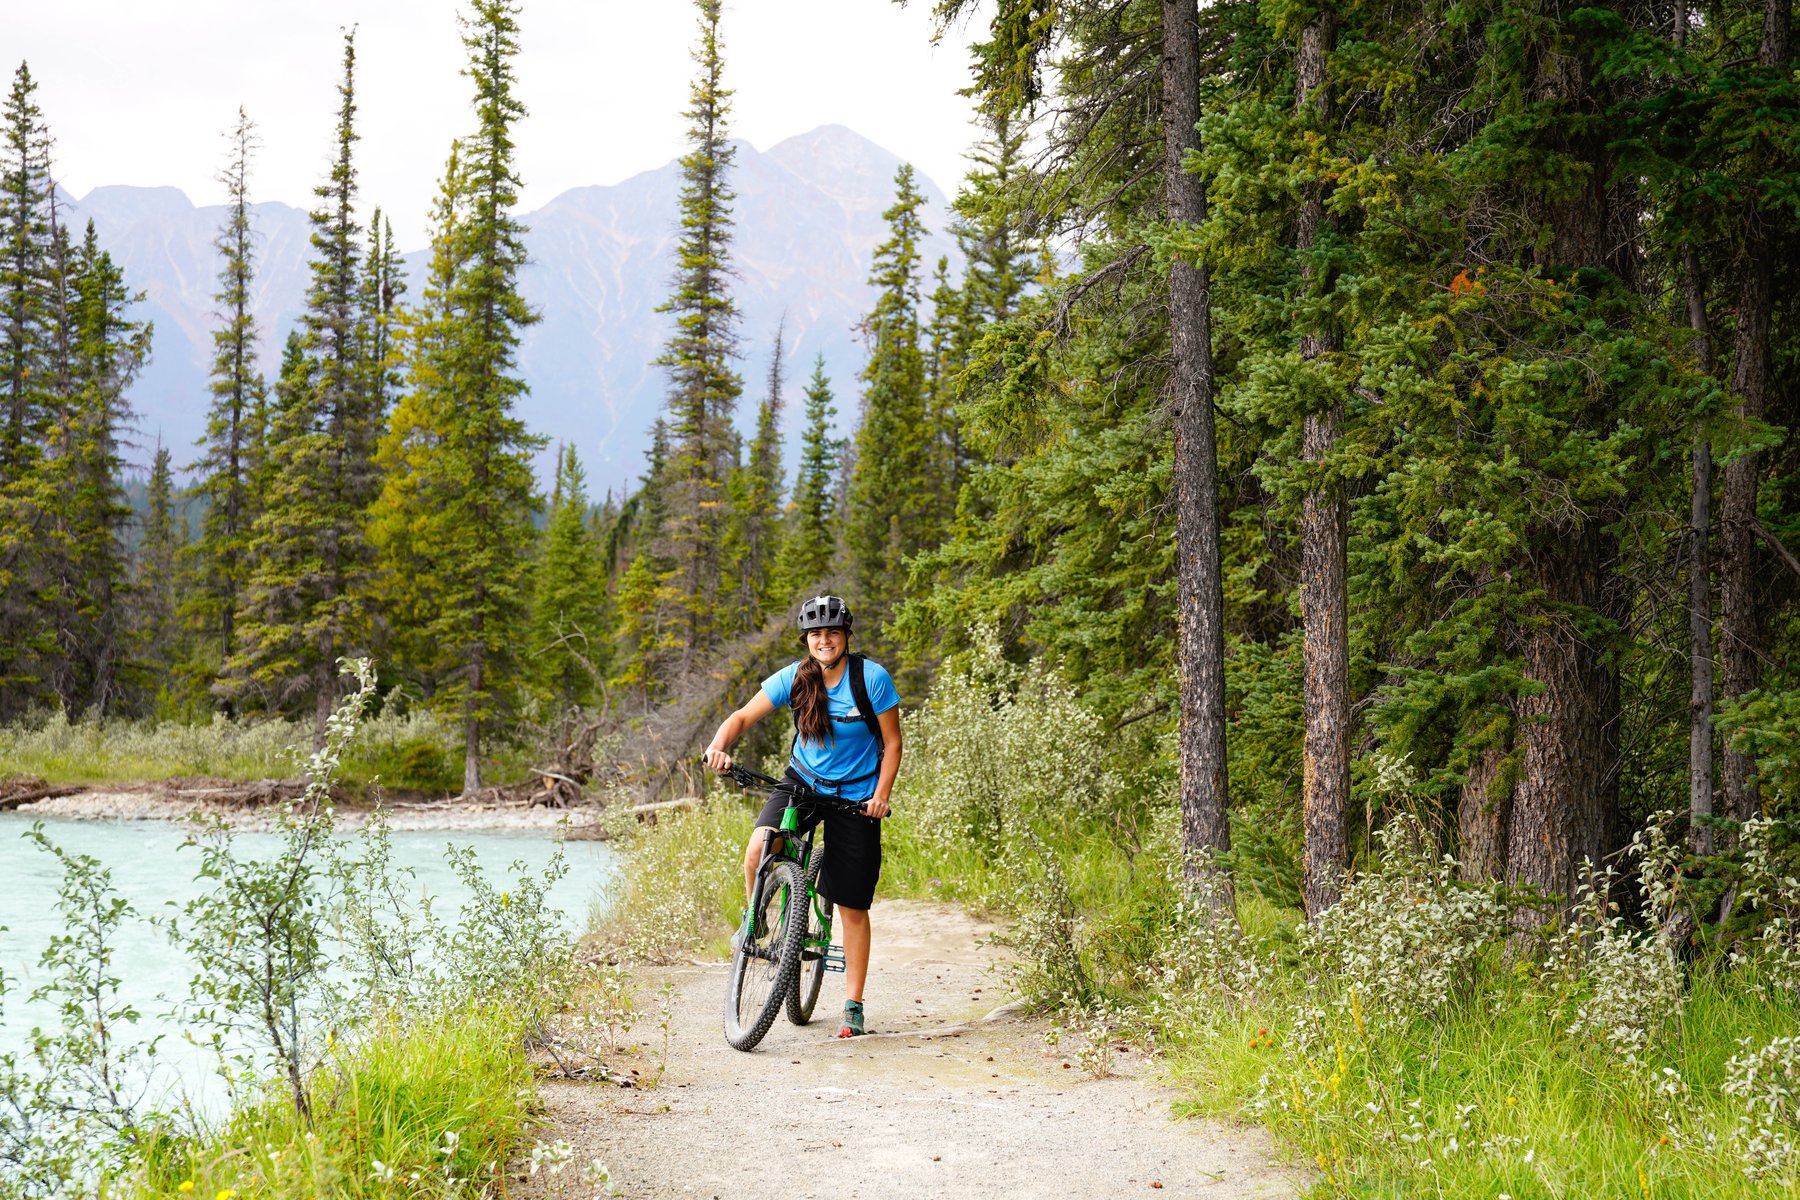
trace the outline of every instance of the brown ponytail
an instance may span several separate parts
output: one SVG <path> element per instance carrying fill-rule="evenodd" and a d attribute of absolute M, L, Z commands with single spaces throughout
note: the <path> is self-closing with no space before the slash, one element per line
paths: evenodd
<path fill-rule="evenodd" d="M 817 660 L 807 654 L 801 660 L 790 693 L 790 704 L 794 717 L 796 728 L 801 738 L 816 745 L 826 745 L 834 742 L 823 670 Z"/>

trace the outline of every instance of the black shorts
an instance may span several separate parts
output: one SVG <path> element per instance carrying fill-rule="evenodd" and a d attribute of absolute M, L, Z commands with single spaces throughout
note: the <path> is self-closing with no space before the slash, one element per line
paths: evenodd
<path fill-rule="evenodd" d="M 825 854 L 820 879 L 820 891 L 833 903 L 850 909 L 867 909 L 871 906 L 881 867 L 881 820 L 858 813 L 839 811 L 831 807 L 803 803 L 799 815 L 799 833 L 812 829 L 823 817 Z M 774 793 L 755 821 L 758 827 L 779 828 L 787 803 L 787 788 L 801 789 L 803 795 L 812 790 L 791 767 L 783 777 L 783 789 Z"/>

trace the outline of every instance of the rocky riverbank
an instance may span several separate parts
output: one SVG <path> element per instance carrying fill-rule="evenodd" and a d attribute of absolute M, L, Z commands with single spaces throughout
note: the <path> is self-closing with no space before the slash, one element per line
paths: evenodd
<path fill-rule="evenodd" d="M 237 782 L 216 780 L 175 780 L 129 786 L 109 785 L 86 788 L 31 789 L 54 793 L 9 804 L 0 803 L 24 816 L 50 819 L 175 821 L 198 817 L 222 819 L 238 829 L 269 828 L 279 805 L 292 798 L 290 781 Z M 336 808 L 341 824 L 359 826 L 374 812 L 381 812 L 393 830 L 504 831 L 558 832 L 571 839 L 603 836 L 597 807 L 555 809 L 505 798 L 389 799 L 379 804 L 342 803 Z M 31 791 L 20 787 L 14 797 L 30 796 Z"/>

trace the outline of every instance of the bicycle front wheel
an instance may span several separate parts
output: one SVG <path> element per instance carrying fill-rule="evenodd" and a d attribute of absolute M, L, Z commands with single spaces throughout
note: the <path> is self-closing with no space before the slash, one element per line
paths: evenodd
<path fill-rule="evenodd" d="M 810 1022 L 819 996 L 827 964 L 826 953 L 829 948 L 831 902 L 817 891 L 817 883 L 825 851 L 821 848 L 814 852 L 805 873 L 806 895 L 806 924 L 799 964 L 794 983 L 788 995 L 787 1014 L 792 1024 L 804 1026 Z"/>
<path fill-rule="evenodd" d="M 757 1046 L 772 1025 L 794 985 L 806 923 L 807 900 L 805 882 L 796 863 L 783 859 L 758 874 L 751 905 L 752 919 L 733 956 L 724 1007 L 725 1040 L 734 1048 L 745 1052 Z"/>

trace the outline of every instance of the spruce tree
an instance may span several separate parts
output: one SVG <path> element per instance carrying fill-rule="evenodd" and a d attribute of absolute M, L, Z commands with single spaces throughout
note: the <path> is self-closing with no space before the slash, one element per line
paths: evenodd
<path fill-rule="evenodd" d="M 345 34 L 334 157 L 328 178 L 314 190 L 318 205 L 310 215 L 312 256 L 306 309 L 301 320 L 306 385 L 297 397 L 285 398 L 268 434 L 268 493 L 253 529 L 237 651 L 225 666 L 220 690 L 234 700 L 256 695 L 275 708 L 314 715 L 314 746 L 322 746 L 339 685 L 338 659 L 365 645 L 369 636 L 367 606 L 372 555 L 365 533 L 366 511 L 380 484 L 374 460 L 378 416 L 368 391 L 360 316 L 360 251 L 355 213 L 355 44 L 353 30 Z"/>
<path fill-rule="evenodd" d="M 656 542 L 673 575 L 657 591 L 660 625 L 680 639 L 676 667 L 686 670 L 718 640 L 724 627 L 721 550 L 728 480 L 738 458 L 738 441 L 732 420 L 742 381 L 730 365 L 738 350 L 737 307 L 729 292 L 732 191 L 727 180 L 736 153 L 726 138 L 731 92 L 724 87 L 719 28 L 721 0 L 698 0 L 700 41 L 692 57 L 700 69 L 690 88 L 688 153 L 682 157 L 675 291 L 657 311 L 674 314 L 676 327 L 657 363 L 669 372 L 670 386 L 666 409 L 671 445 L 658 487 L 663 508 Z"/>
<path fill-rule="evenodd" d="M 926 409 L 924 356 L 919 343 L 920 242 L 925 233 L 919 214 L 924 202 L 911 164 L 903 164 L 896 173 L 896 200 L 884 213 L 890 237 L 876 249 L 870 282 L 877 290 L 876 304 L 862 325 L 870 353 L 863 372 L 862 421 L 855 438 L 856 456 L 845 527 L 860 612 L 867 623 L 863 636 L 879 640 L 881 626 L 891 617 L 903 596 L 906 557 L 936 543 L 938 502 L 933 433 Z"/>
<path fill-rule="evenodd" d="M 228 190 L 227 217 L 213 246 L 220 256 L 219 291 L 214 295 L 222 325 L 213 331 L 212 402 L 192 490 L 206 505 L 199 536 L 187 550 L 187 571 L 194 583 L 181 615 L 202 637 L 198 670 L 211 679 L 236 651 L 238 617 L 246 578 L 252 528 L 258 512 L 253 497 L 252 461 L 259 435 L 256 425 L 265 400 L 265 382 L 256 365 L 258 329 L 250 295 L 256 264 L 248 195 L 250 161 L 256 145 L 255 126 L 240 107 L 237 123 L 229 134 L 230 156 L 220 178 Z"/>
<path fill-rule="evenodd" d="M 176 666 L 183 637 L 177 619 L 178 555 L 184 548 L 177 532 L 171 451 L 159 442 L 155 449 L 132 575 L 134 652 L 147 677 L 147 691 L 167 694 L 167 685 Z"/>
<path fill-rule="evenodd" d="M 836 413 L 829 379 L 825 374 L 824 356 L 819 354 L 805 392 L 805 422 L 794 489 L 781 524 L 781 543 L 774 573 L 777 583 L 791 596 L 812 592 L 825 585 L 841 586 L 840 560 L 836 556 L 838 513 L 837 498 L 840 443 L 832 436 L 831 422 Z"/>
<path fill-rule="evenodd" d="M 428 518 L 442 494 L 455 485 L 438 453 L 457 390 L 450 348 L 455 326 L 449 306 L 461 252 L 457 232 L 466 208 L 459 142 L 452 145 L 431 213 L 432 246 L 419 304 L 400 309 L 394 335 L 404 367 L 403 389 L 390 413 L 377 455 L 384 486 L 370 512 L 369 535 L 379 557 L 374 582 L 374 607 L 384 616 L 385 636 L 383 647 L 385 666 L 427 696 L 435 693 L 441 664 L 435 640 L 429 631 L 437 612 L 433 567 L 445 548 L 437 542 L 445 531 Z"/>
<path fill-rule="evenodd" d="M 391 223 L 377 207 L 370 220 L 370 240 L 359 303 L 362 344 L 361 363 L 365 373 L 363 388 L 378 427 L 384 431 L 392 407 L 403 384 L 397 315 L 405 292 L 404 265 L 394 239 Z"/>
<path fill-rule="evenodd" d="M 452 159 L 438 207 L 432 273 L 417 328 L 409 333 L 412 396 L 398 406 L 384 442 L 383 458 L 391 464 L 376 519 L 408 530 L 404 549 L 421 574 L 406 583 L 419 599 L 412 612 L 439 683 L 431 702 L 459 719 L 464 737 L 464 792 L 479 789 L 482 733 L 511 706 L 523 673 L 519 655 L 530 598 L 521 584 L 534 538 L 531 516 L 538 503 L 528 456 L 542 443 L 512 411 L 527 389 L 517 370 L 520 330 L 537 319 L 518 292 L 518 276 L 525 264 L 524 227 L 514 215 L 519 187 L 511 129 L 526 112 L 516 96 L 512 61 L 518 50 L 517 6 L 505 0 L 476 0 L 462 24 L 478 127 Z"/>
<path fill-rule="evenodd" d="M 51 676 L 54 690 L 65 711 L 108 713 L 121 705 L 130 645 L 125 602 L 128 586 L 124 533 L 132 511 L 123 490 L 121 434 L 132 416 L 126 392 L 149 355 L 151 328 L 126 316 L 127 307 L 142 298 L 127 291 L 122 272 L 100 246 L 93 221 L 67 267 L 66 391 L 52 421 L 46 455 L 37 472 L 39 501 L 46 513 L 44 547 L 46 593 L 57 643 Z"/>
<path fill-rule="evenodd" d="M 611 630 L 607 628 L 603 571 L 598 556 L 599 544 L 590 521 L 584 473 L 573 445 L 558 451 L 556 477 L 542 549 L 533 571 L 536 582 L 528 643 L 531 656 L 531 672 L 538 685 L 562 707 L 591 703 L 596 697 L 596 672 L 602 679 L 610 667 Z"/>
<path fill-rule="evenodd" d="M 54 406 L 52 348 L 58 319 L 53 291 L 50 155 L 51 139 L 36 102 L 36 85 L 26 64 L 20 63 L 0 113 L 5 135 L 0 160 L 0 387 L 4 387 L 4 411 L 0 411 L 0 720 L 8 719 L 44 697 L 44 677 L 56 644 L 43 607 L 45 596 L 41 562 L 43 509 L 36 496 L 37 478 Z"/>
<path fill-rule="evenodd" d="M 772 576 L 777 550 L 783 481 L 780 422 L 783 403 L 785 318 L 778 324 L 765 395 L 758 408 L 757 426 L 744 463 L 732 473 L 729 493 L 731 513 L 725 548 L 725 575 L 732 585 L 732 604 L 727 631 L 737 633 L 759 627 L 765 615 L 776 579 Z"/>

